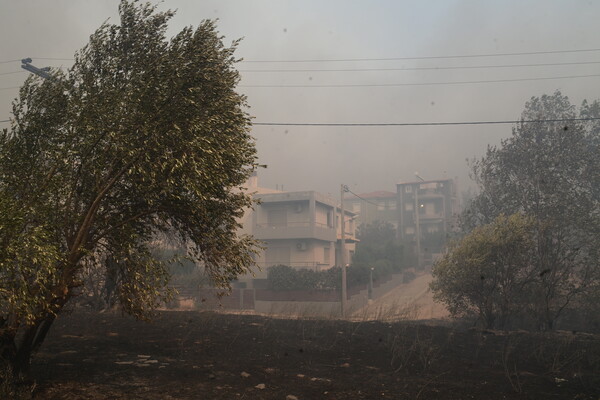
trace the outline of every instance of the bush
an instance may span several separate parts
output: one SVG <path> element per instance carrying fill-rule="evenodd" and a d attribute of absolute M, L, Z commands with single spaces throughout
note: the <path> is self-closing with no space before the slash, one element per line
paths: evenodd
<path fill-rule="evenodd" d="M 291 290 L 339 290 L 341 287 L 341 268 L 335 267 L 322 271 L 316 271 L 308 269 L 296 269 L 292 267 L 283 265 L 269 267 L 267 280 L 269 289 L 278 291 Z M 359 265 L 352 265 L 347 268 L 347 286 L 351 288 L 354 287 L 368 284 L 370 275 L 370 267 Z M 379 260 L 374 264 L 373 279 L 375 282 L 386 278 L 396 271 L 393 266 L 388 260 Z"/>
<path fill-rule="evenodd" d="M 295 269 L 289 266 L 281 265 L 269 267 L 268 274 L 268 289 L 280 291 L 287 290 L 327 290 L 338 289 L 340 286 L 341 277 L 339 268 L 333 268 L 323 271 L 317 271 L 306 269 Z"/>

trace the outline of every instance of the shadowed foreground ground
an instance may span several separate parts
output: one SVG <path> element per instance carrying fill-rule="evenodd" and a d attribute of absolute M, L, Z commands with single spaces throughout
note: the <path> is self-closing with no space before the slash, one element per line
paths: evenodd
<path fill-rule="evenodd" d="M 34 360 L 34 373 L 37 383 L 36 399 L 284 399 L 353 399 L 597 399 L 600 392 L 600 337 L 582 334 L 563 333 L 544 335 L 539 334 L 487 332 L 421 324 L 372 322 L 350 322 L 334 320 L 273 319 L 257 316 L 191 312 L 163 312 L 154 323 L 145 323 L 115 314 L 94 314 L 87 312 L 76 312 L 58 319 L 41 351 Z"/>

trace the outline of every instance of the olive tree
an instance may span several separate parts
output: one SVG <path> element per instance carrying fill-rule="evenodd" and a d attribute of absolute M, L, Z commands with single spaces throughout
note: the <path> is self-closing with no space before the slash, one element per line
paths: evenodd
<path fill-rule="evenodd" d="M 231 279 L 251 268 L 256 241 L 238 233 L 243 210 L 252 206 L 252 200 L 242 187 L 256 166 L 255 143 L 251 135 L 245 97 L 235 91 L 239 80 L 234 53 L 237 42 L 225 47 L 213 21 L 204 21 L 196 28 L 187 27 L 170 39 L 165 34 L 172 12 L 158 12 L 154 6 L 134 4 L 124 0 L 119 4 L 120 24 L 103 24 L 76 55 L 73 66 L 66 71 L 52 70 L 52 79 L 28 78 L 14 103 L 12 126 L 0 134 L 0 360 L 16 374 L 26 373 L 32 353 L 40 346 L 50 326 L 67 302 L 80 293 L 83 267 L 91 262 L 111 268 L 118 300 L 124 311 L 144 319 L 169 296 L 166 263 L 152 256 L 152 246 L 157 237 L 168 235 L 187 249 L 187 256 L 204 268 L 216 286 L 228 289 Z"/>
<path fill-rule="evenodd" d="M 526 103 L 521 122 L 514 127 L 512 135 L 498 146 L 489 147 L 485 156 L 473 162 L 473 175 L 479 186 L 480 192 L 461 216 L 463 229 L 467 232 L 477 226 L 491 222 L 500 214 L 522 213 L 534 219 L 537 282 L 531 290 L 533 297 L 529 307 L 532 316 L 537 319 L 540 329 L 552 329 L 561 313 L 575 302 L 599 281 L 600 195 L 600 132 L 596 118 L 600 117 L 599 102 L 585 103 L 579 109 L 570 102 L 568 98 L 557 91 L 552 95 L 534 97 Z"/>
<path fill-rule="evenodd" d="M 492 223 L 477 227 L 461 240 L 451 244 L 447 253 L 433 265 L 431 287 L 435 300 L 444 303 L 453 316 L 475 316 L 488 328 L 505 328 L 517 316 L 523 312 L 529 300 L 527 293 L 535 279 L 534 254 L 535 245 L 533 225 L 535 220 L 519 214 L 508 216 L 497 216 Z"/>

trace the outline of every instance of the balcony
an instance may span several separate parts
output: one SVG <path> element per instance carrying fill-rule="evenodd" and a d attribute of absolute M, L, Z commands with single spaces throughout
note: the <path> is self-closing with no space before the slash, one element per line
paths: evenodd
<path fill-rule="evenodd" d="M 277 239 L 295 239 L 312 238 L 327 241 L 335 241 L 336 239 L 335 229 L 326 224 L 306 221 L 304 222 L 290 222 L 278 224 L 272 223 L 259 223 L 255 226 L 254 235 L 258 240 Z"/>
<path fill-rule="evenodd" d="M 423 221 L 424 220 L 443 220 L 445 217 L 443 213 L 441 212 L 432 212 L 426 213 L 428 212 L 422 212 L 424 213 L 419 213 L 419 220 Z"/>

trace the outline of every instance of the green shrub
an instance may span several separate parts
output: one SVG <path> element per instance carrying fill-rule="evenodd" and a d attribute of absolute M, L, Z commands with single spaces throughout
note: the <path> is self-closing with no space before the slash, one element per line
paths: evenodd
<path fill-rule="evenodd" d="M 316 271 L 309 269 L 296 269 L 292 267 L 283 265 L 269 267 L 267 279 L 269 289 L 278 291 L 293 290 L 339 290 L 341 287 L 341 267 L 334 267 L 321 271 Z M 368 284 L 371 271 L 369 267 L 362 265 L 352 265 L 347 268 L 347 287 L 354 287 Z M 375 282 L 386 278 L 396 271 L 393 265 L 388 260 L 380 260 L 374 263 L 373 278 Z"/>

